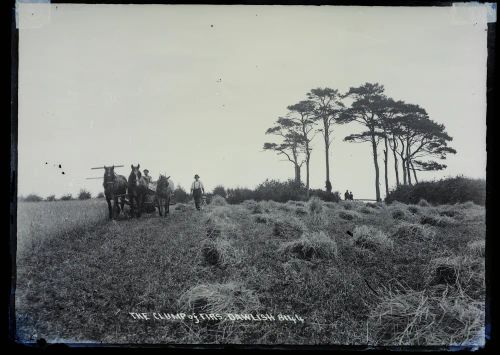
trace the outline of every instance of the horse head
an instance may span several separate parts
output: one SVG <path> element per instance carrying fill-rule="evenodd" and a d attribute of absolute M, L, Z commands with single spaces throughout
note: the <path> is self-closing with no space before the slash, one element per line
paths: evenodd
<path fill-rule="evenodd" d="M 166 177 L 168 176 L 165 176 L 165 174 L 161 174 L 160 172 L 158 181 L 169 181 L 167 180 L 171 177 L 170 176 Z"/>
<path fill-rule="evenodd" d="M 157 184 L 157 192 L 158 190 L 161 191 L 163 193 L 167 193 L 168 189 L 169 190 L 171 183 L 170 176 L 165 176 L 165 174 L 162 174 L 160 173 Z"/>
<path fill-rule="evenodd" d="M 115 166 L 108 167 L 104 166 L 104 181 L 105 183 L 109 182 L 113 182 L 114 178 L 115 178 L 114 167 Z"/>
<path fill-rule="evenodd" d="M 137 167 L 134 167 L 133 163 L 131 166 L 131 173 L 129 179 L 129 181 L 132 181 L 137 186 L 139 186 L 139 183 L 142 175 L 139 169 L 140 169 L 140 164 L 137 165 Z"/>

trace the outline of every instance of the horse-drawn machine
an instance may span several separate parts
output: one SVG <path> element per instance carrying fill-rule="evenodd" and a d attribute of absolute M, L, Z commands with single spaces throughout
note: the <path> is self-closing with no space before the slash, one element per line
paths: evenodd
<path fill-rule="evenodd" d="M 150 181 L 143 176 L 139 170 L 140 164 L 136 166 L 131 165 L 131 172 L 128 179 L 123 176 L 115 173 L 113 169 L 124 165 L 116 165 L 90 168 L 93 169 L 104 169 L 103 184 L 105 197 L 108 205 L 109 215 L 109 219 L 116 218 L 121 212 L 125 214 L 124 207 L 127 204 L 130 208 L 130 217 L 136 216 L 140 217 L 142 212 L 153 213 L 157 207 L 160 216 L 168 214 L 171 201 L 171 196 L 174 190 L 174 185 L 172 180 L 164 175 L 160 174 L 158 181 Z M 97 177 L 86 179 L 97 179 Z"/>

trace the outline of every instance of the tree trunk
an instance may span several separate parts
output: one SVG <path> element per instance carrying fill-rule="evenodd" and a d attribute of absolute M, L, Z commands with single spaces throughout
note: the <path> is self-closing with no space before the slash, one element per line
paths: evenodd
<path fill-rule="evenodd" d="M 310 163 L 310 158 L 311 152 L 309 148 L 309 145 L 310 141 L 307 135 L 306 131 L 306 127 L 304 122 L 302 122 L 302 133 L 304 140 L 304 144 L 306 156 L 306 180 L 307 198 L 309 198 L 310 190 L 309 192 L 310 182 L 310 171 L 309 167 Z"/>
<path fill-rule="evenodd" d="M 406 163 L 405 158 L 405 147 L 404 142 L 401 138 L 400 140 L 401 144 L 401 151 L 399 152 L 398 153 L 401 159 L 402 170 L 403 176 L 403 184 L 406 185 L 407 185 Z"/>
<path fill-rule="evenodd" d="M 410 164 L 409 147 L 409 146 L 407 143 L 406 152 L 406 160 L 405 158 L 406 164 L 406 170 L 408 179 L 408 183 L 411 187 L 412 183 L 411 177 Z"/>
<path fill-rule="evenodd" d="M 306 183 L 307 193 L 307 197 L 309 197 L 309 188 L 310 176 L 310 172 L 309 168 L 310 158 L 309 153 L 306 159 Z"/>
<path fill-rule="evenodd" d="M 295 165 L 295 182 L 298 184 L 302 183 L 301 182 L 301 167 L 296 162 Z"/>
<path fill-rule="evenodd" d="M 408 181 L 407 183 L 406 165 L 406 162 L 404 158 L 401 158 L 402 161 L 401 161 L 403 176 L 403 184 L 406 185 L 407 185 Z"/>
<path fill-rule="evenodd" d="M 326 186 L 330 186 L 331 187 L 330 175 L 329 156 L 329 135 L 327 131 L 325 126 L 325 135 L 324 133 L 325 141 L 325 152 L 326 172 Z M 330 193 L 332 189 L 330 187 L 329 191 L 327 187 L 327 192 Z"/>
<path fill-rule="evenodd" d="M 399 175 L 398 162 L 396 150 L 396 147 L 391 147 L 392 153 L 393 151 L 394 163 L 395 172 L 396 182 L 396 186 L 399 186 L 400 184 Z"/>
<path fill-rule="evenodd" d="M 374 161 L 375 173 L 375 178 L 376 198 L 377 202 L 381 201 L 380 195 L 379 178 L 379 169 L 378 162 L 377 145 L 375 140 L 375 136 L 372 134 L 371 140 L 372 144 L 373 157 Z"/>
<path fill-rule="evenodd" d="M 414 167 L 413 162 L 410 161 L 411 166 L 414 176 L 415 183 L 418 184 L 418 181 L 415 168 Z"/>
<path fill-rule="evenodd" d="M 389 193 L 388 174 L 388 141 L 387 137 L 384 137 L 385 146 L 384 155 L 384 171 L 385 177 L 384 175 L 385 183 L 386 197 Z"/>

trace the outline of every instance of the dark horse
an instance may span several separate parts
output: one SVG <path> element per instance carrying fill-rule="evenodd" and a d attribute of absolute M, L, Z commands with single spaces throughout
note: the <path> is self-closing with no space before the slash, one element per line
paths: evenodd
<path fill-rule="evenodd" d="M 148 191 L 148 187 L 146 179 L 142 175 L 139 169 L 141 164 L 139 164 L 135 167 L 131 164 L 131 172 L 128 179 L 128 194 L 132 217 L 134 214 L 138 217 L 140 217 L 142 212 L 145 197 Z"/>
<path fill-rule="evenodd" d="M 171 196 L 174 190 L 174 183 L 170 178 L 160 174 L 157 184 L 155 198 L 160 216 L 163 216 L 162 207 L 163 207 L 165 217 L 169 213 L 169 209 Z"/>
<path fill-rule="evenodd" d="M 113 219 L 114 213 L 115 211 L 117 216 L 120 212 L 120 207 L 122 212 L 124 207 L 125 201 L 125 197 L 127 190 L 127 181 L 124 176 L 115 174 L 114 170 L 114 166 L 108 167 L 104 166 L 104 183 L 103 181 L 104 192 L 108 206 L 109 214 L 109 220 Z M 112 208 L 111 200 L 115 201 L 114 202 L 114 206 Z M 120 205 L 118 203 L 118 199 L 120 199 Z"/>

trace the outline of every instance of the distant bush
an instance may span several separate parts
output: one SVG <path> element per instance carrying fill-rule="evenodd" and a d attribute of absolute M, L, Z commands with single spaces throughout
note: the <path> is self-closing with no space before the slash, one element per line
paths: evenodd
<path fill-rule="evenodd" d="M 244 188 L 227 189 L 227 201 L 231 204 L 237 204 L 246 200 L 265 201 L 270 200 L 278 202 L 286 202 L 290 200 L 299 201 L 307 201 L 307 191 L 303 184 L 298 184 L 293 180 L 289 180 L 284 182 L 280 181 L 267 179 L 267 180 L 257 186 L 255 190 Z"/>
<path fill-rule="evenodd" d="M 213 190 L 213 195 L 218 195 L 224 198 L 228 198 L 227 197 L 226 189 L 221 185 L 217 185 Z"/>
<path fill-rule="evenodd" d="M 246 200 L 254 200 L 256 195 L 254 191 L 250 189 L 246 188 L 236 188 L 234 189 L 227 189 L 227 199 L 228 203 L 233 204 L 237 204 L 242 202 Z"/>
<path fill-rule="evenodd" d="M 298 183 L 293 180 L 282 181 L 266 179 L 253 190 L 248 188 L 242 188 L 240 187 L 232 189 L 230 188 L 226 189 L 222 186 L 218 186 L 214 189 L 213 194 L 225 197 L 228 203 L 233 204 L 239 204 L 246 200 L 263 201 L 268 201 L 270 200 L 284 203 L 288 201 L 306 201 L 308 200 L 306 187 L 302 183 Z M 310 191 L 309 197 L 315 196 L 326 202 L 340 202 L 340 194 L 337 192 L 331 193 L 318 189 Z"/>
<path fill-rule="evenodd" d="M 88 191 L 84 189 L 81 189 L 78 195 L 78 199 L 81 200 L 86 200 L 91 198 L 91 193 Z"/>
<path fill-rule="evenodd" d="M 310 196 L 316 196 L 320 198 L 321 200 L 329 202 L 338 202 L 341 200 L 339 192 L 337 191 L 330 193 L 326 191 L 320 189 L 316 189 L 314 190 L 310 190 Z"/>
<path fill-rule="evenodd" d="M 97 196 L 97 198 L 104 198 L 105 196 L 103 192 L 99 192 Z"/>
<path fill-rule="evenodd" d="M 294 180 L 290 180 L 283 182 L 275 180 L 271 180 L 267 179 L 267 180 L 257 186 L 255 190 L 256 195 L 254 199 L 258 201 L 261 200 L 272 200 L 278 202 L 286 202 L 290 200 L 300 200 L 305 201 L 307 198 L 307 191 L 303 184 L 296 183 Z"/>
<path fill-rule="evenodd" d="M 179 186 L 174 190 L 173 195 L 173 197 L 176 203 L 185 203 L 189 201 L 189 197 L 188 193 L 181 187 Z"/>
<path fill-rule="evenodd" d="M 50 195 L 46 197 L 46 201 L 56 201 L 56 199 L 55 195 Z"/>
<path fill-rule="evenodd" d="M 444 179 L 437 181 L 420 182 L 412 186 L 406 185 L 401 185 L 387 195 L 386 202 L 398 201 L 409 204 L 418 204 L 421 198 L 432 204 L 448 204 L 463 203 L 470 201 L 483 206 L 485 205 L 486 191 L 486 183 L 484 179 L 472 179 L 459 176 L 457 177 Z"/>
<path fill-rule="evenodd" d="M 73 198 L 71 194 L 68 194 L 61 196 L 60 200 L 65 201 L 69 200 L 73 200 Z"/>
<path fill-rule="evenodd" d="M 43 201 L 43 198 L 35 194 L 30 194 L 24 198 L 24 201 L 27 202 L 38 202 Z"/>

